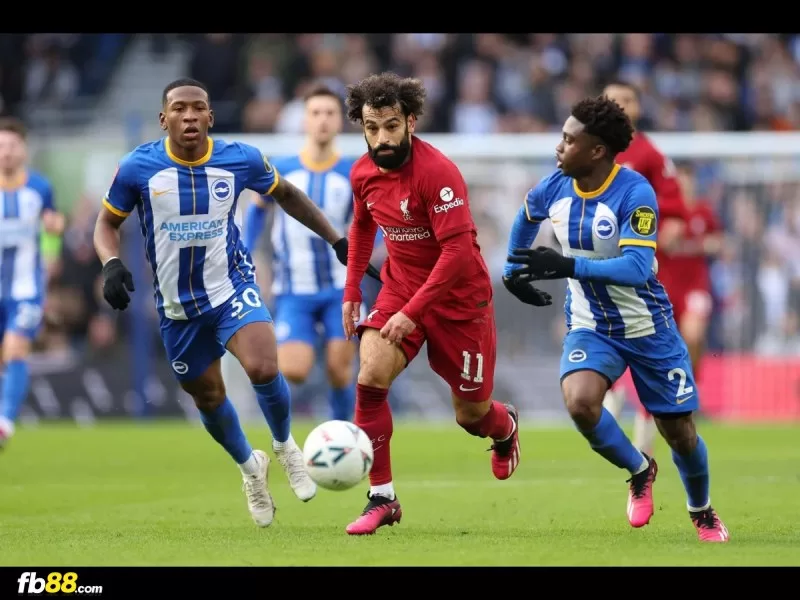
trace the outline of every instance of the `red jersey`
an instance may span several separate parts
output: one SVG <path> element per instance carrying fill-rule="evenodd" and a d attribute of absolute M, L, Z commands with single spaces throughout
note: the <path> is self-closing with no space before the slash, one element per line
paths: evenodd
<path fill-rule="evenodd" d="M 491 279 L 477 243 L 477 230 L 470 211 L 467 185 L 455 164 L 433 146 L 413 135 L 411 157 L 401 168 L 385 173 L 381 172 L 367 153 L 353 165 L 350 176 L 354 197 L 354 217 L 349 233 L 349 252 L 344 301 L 361 301 L 360 284 L 371 254 L 377 228 L 381 227 L 388 256 L 382 269 L 382 279 L 385 287 L 408 302 L 402 311 L 418 324 L 425 310 L 434 308 L 441 317 L 457 320 L 469 319 L 485 311 L 492 299 Z"/>
<path fill-rule="evenodd" d="M 664 268 L 671 278 L 669 281 L 664 281 L 668 293 L 678 292 L 678 288 L 685 293 L 694 290 L 701 290 L 710 291 L 710 281 L 707 261 L 703 248 L 704 237 L 722 231 L 719 222 L 709 204 L 703 201 L 699 201 L 694 205 L 687 208 L 687 213 L 688 222 L 686 231 L 679 247 L 673 252 L 659 258 L 659 274 Z"/>

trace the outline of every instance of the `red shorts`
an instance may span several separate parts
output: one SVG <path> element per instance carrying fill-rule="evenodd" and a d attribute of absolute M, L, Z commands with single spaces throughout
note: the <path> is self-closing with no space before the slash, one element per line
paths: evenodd
<path fill-rule="evenodd" d="M 450 385 L 453 395 L 468 401 L 483 402 L 492 396 L 496 358 L 496 329 L 493 306 L 491 302 L 478 317 L 467 320 L 454 320 L 440 316 L 434 308 L 427 312 L 418 327 L 403 339 L 400 346 L 410 364 L 427 341 L 428 363 L 434 372 Z M 407 300 L 383 287 L 365 320 L 357 327 L 359 337 L 366 328 L 381 329 L 391 317 L 405 306 Z"/>
<path fill-rule="evenodd" d="M 676 289 L 675 292 L 668 293 L 672 302 L 675 321 L 680 325 L 683 315 L 689 313 L 704 318 L 709 318 L 713 307 L 713 301 L 711 295 L 707 290 L 701 288 L 685 289 Z"/>

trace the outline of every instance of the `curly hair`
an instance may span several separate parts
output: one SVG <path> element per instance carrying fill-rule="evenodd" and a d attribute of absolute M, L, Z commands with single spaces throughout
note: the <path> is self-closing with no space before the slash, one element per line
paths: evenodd
<path fill-rule="evenodd" d="M 614 156 L 626 150 L 631 142 L 634 134 L 634 128 L 630 119 L 618 103 L 604 95 L 587 98 L 575 104 L 571 111 L 571 115 L 584 125 L 585 132 L 600 139 L 610 152 Z"/>
<path fill-rule="evenodd" d="M 406 117 L 413 113 L 417 118 L 423 114 L 426 91 L 421 80 L 414 78 L 403 78 L 392 72 L 385 72 L 379 75 L 374 74 L 367 77 L 356 84 L 348 86 L 346 100 L 348 119 L 353 122 L 363 124 L 363 117 L 362 112 L 365 105 L 378 109 L 395 106 L 399 103 L 401 110 Z"/>
<path fill-rule="evenodd" d="M 169 92 L 179 87 L 196 87 L 202 89 L 208 97 L 209 93 L 207 87 L 200 81 L 190 78 L 180 78 L 169 83 L 164 89 L 162 93 L 162 105 L 166 105 Z"/>

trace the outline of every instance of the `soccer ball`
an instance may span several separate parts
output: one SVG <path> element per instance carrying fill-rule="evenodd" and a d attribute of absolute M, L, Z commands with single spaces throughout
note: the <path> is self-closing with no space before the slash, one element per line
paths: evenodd
<path fill-rule="evenodd" d="M 330 420 L 315 427 L 305 440 L 303 451 L 306 468 L 309 475 L 320 487 L 330 490 L 341 491 L 354 487 L 368 475 L 372 467 L 374 455 L 370 439 L 362 429 L 350 422 L 338 420 Z"/>

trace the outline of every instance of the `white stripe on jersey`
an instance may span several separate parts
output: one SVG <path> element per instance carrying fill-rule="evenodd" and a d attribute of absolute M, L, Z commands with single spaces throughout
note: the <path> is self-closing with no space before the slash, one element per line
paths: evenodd
<path fill-rule="evenodd" d="M 635 288 L 597 283 L 583 283 L 569 278 L 568 285 L 570 290 L 568 312 L 571 318 L 571 327 L 596 330 L 598 318 L 606 320 L 621 320 L 624 325 L 624 333 L 626 338 L 642 337 L 656 333 L 654 317 L 646 302 L 637 293 Z M 617 217 L 612 209 L 602 202 L 596 202 L 595 214 L 592 223 L 592 242 L 594 250 L 582 250 L 571 248 L 569 243 L 570 211 L 573 202 L 582 203 L 582 199 L 575 197 L 565 197 L 550 205 L 549 215 L 552 226 L 565 256 L 582 257 L 597 259 L 617 257 L 622 255 L 619 245 L 620 229 Z M 606 291 L 614 305 L 606 307 L 596 301 L 594 310 L 585 290 L 586 286 L 599 292 Z"/>
<path fill-rule="evenodd" d="M 0 265 L 1 272 L 9 280 L 0 282 L 0 298 L 4 288 L 10 291 L 10 300 L 28 300 L 41 296 L 43 291 L 42 271 L 40 261 L 40 220 L 44 200 L 38 191 L 30 187 L 23 186 L 13 190 L 0 190 L 0 250 L 7 258 L 8 264 Z"/>
<path fill-rule="evenodd" d="M 319 240 L 318 236 L 302 224 L 278 210 L 272 227 L 271 240 L 277 259 L 273 277 L 272 294 L 315 294 L 320 292 L 320 280 L 327 281 L 336 289 L 343 289 L 346 278 L 346 267 L 339 262 L 331 246 L 326 243 L 313 245 L 311 240 Z M 348 178 L 333 170 L 321 172 L 301 168 L 280 174 L 306 194 L 319 205 L 335 229 L 345 231 L 352 204 L 352 192 Z"/>
<path fill-rule="evenodd" d="M 152 231 L 154 238 L 156 262 L 156 275 L 158 279 L 159 291 L 163 298 L 163 309 L 166 318 L 182 320 L 188 318 L 181 303 L 179 286 L 180 248 L 198 246 L 197 241 L 182 238 L 188 224 L 194 224 L 190 232 L 204 232 L 218 236 L 206 238 L 202 243 L 206 253 L 203 265 L 203 290 L 208 297 L 209 304 L 214 308 L 223 304 L 236 292 L 229 274 L 227 235 L 235 194 L 231 193 L 227 199 L 220 201 L 214 195 L 210 187 L 221 179 L 228 181 L 231 191 L 234 187 L 234 173 L 213 167 L 197 167 L 198 172 L 206 171 L 209 214 L 181 215 L 178 169 L 171 167 L 155 173 L 148 182 L 153 224 Z"/>

